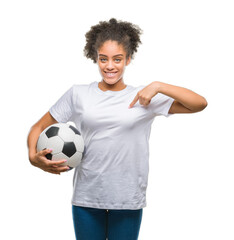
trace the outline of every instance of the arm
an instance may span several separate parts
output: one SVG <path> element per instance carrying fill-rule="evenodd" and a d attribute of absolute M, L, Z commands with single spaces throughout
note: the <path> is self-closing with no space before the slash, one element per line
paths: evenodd
<path fill-rule="evenodd" d="M 161 93 L 166 95 L 174 99 L 174 101 L 169 111 L 169 113 L 192 113 L 196 112 L 201 111 L 207 106 L 207 102 L 205 98 L 190 90 L 185 88 L 172 85 L 161 82 L 155 81 L 150 84 L 138 92 L 136 96 L 132 102 L 129 107 L 130 108 L 139 100 L 140 104 L 145 106 L 149 104 L 151 100 L 157 93 Z"/>
<path fill-rule="evenodd" d="M 168 84 L 160 82 L 155 82 L 155 86 L 157 90 L 157 92 L 159 92 L 173 98 L 174 100 L 171 107 L 169 111 L 169 113 L 192 113 L 201 111 L 206 108 L 207 104 L 208 104 L 205 98 L 194 92 L 188 89 L 181 87 Z"/>
<path fill-rule="evenodd" d="M 57 121 L 53 118 L 49 112 L 47 112 L 37 123 L 33 125 L 29 133 L 27 140 L 28 149 L 29 151 L 28 156 L 29 154 L 29 159 L 32 165 L 42 169 L 43 170 L 52 173 L 56 174 L 60 174 L 60 172 L 68 170 L 68 167 L 64 166 L 58 166 L 66 161 L 63 160 L 59 161 L 53 161 L 49 160 L 44 156 L 47 154 L 51 152 L 51 150 L 49 149 L 44 150 L 37 153 L 36 146 L 38 138 L 41 132 L 47 127 L 53 124 L 57 123 Z"/>

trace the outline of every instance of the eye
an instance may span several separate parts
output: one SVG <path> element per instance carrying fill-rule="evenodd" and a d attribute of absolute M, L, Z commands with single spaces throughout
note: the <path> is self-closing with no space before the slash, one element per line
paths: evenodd
<path fill-rule="evenodd" d="M 121 62 L 122 59 L 115 59 L 115 62 Z"/>
<path fill-rule="evenodd" d="M 105 58 L 100 58 L 101 63 L 102 62 L 106 62 L 108 60 Z"/>

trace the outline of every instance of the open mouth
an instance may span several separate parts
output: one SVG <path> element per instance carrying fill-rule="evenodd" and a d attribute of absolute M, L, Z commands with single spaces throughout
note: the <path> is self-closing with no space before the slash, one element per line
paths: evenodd
<path fill-rule="evenodd" d="M 109 76 L 110 78 L 115 76 L 117 73 L 118 72 L 105 72 L 104 70 L 104 72 L 108 78 Z"/>

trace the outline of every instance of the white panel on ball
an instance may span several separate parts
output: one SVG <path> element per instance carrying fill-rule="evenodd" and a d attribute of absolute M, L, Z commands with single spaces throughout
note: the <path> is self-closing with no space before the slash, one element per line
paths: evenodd
<path fill-rule="evenodd" d="M 60 127 L 58 135 L 65 141 L 63 142 L 72 142 L 74 139 L 75 134 L 73 130 L 67 127 Z"/>
<path fill-rule="evenodd" d="M 66 154 L 60 153 L 53 155 L 52 160 L 56 161 L 59 160 L 65 159 L 68 161 L 60 165 L 66 166 L 67 164 L 68 166 L 73 168 L 79 165 L 81 161 L 82 157 L 82 153 L 78 152 L 77 152 L 70 158 L 65 155 Z"/>
<path fill-rule="evenodd" d="M 70 156 L 69 162 L 69 166 L 74 168 L 75 167 L 79 165 L 81 161 L 82 157 L 82 153 L 78 152 L 76 152 L 71 158 Z"/>
<path fill-rule="evenodd" d="M 53 149 L 52 154 L 55 154 L 61 152 L 63 148 L 64 144 L 63 140 L 58 136 L 54 136 L 54 137 L 49 138 L 47 142 L 47 147 L 48 149 L 52 149 L 52 151 Z"/>
<path fill-rule="evenodd" d="M 82 152 L 84 151 L 84 142 L 83 138 L 79 135 L 76 134 L 74 138 L 74 143 L 76 147 L 77 151 Z"/>
<path fill-rule="evenodd" d="M 41 136 L 38 140 L 37 145 L 37 152 L 41 151 L 42 150 L 47 148 L 47 145 L 48 137 L 44 134 L 42 135 Z"/>
<path fill-rule="evenodd" d="M 60 152 L 60 153 L 53 155 L 52 158 L 53 161 L 57 161 L 65 159 L 68 161 L 69 159 L 69 157 L 68 157 L 64 154 Z M 68 162 L 66 162 L 60 165 L 66 166 L 67 164 L 68 166 Z"/>

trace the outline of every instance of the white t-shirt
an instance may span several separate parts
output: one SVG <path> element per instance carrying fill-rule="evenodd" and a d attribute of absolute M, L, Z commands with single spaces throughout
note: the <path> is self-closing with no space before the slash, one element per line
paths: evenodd
<path fill-rule="evenodd" d="M 73 190 L 72 204 L 77 206 L 90 207 L 104 209 L 139 209 L 146 206 L 146 192 L 148 180 L 149 163 L 149 140 L 152 122 L 156 116 L 163 115 L 167 117 L 171 115 L 168 112 L 174 99 L 160 93 L 155 95 L 148 106 L 140 105 L 139 100 L 130 110 L 128 107 L 136 95 L 144 86 L 134 87 L 129 85 L 124 89 L 120 91 L 102 91 L 98 86 L 98 81 L 87 84 L 73 85 L 49 110 L 52 116 L 59 122 L 65 123 L 69 121 L 73 121 L 84 139 L 85 145 L 85 152 L 82 160 L 79 166 L 75 169 L 73 182 L 74 192 Z"/>

